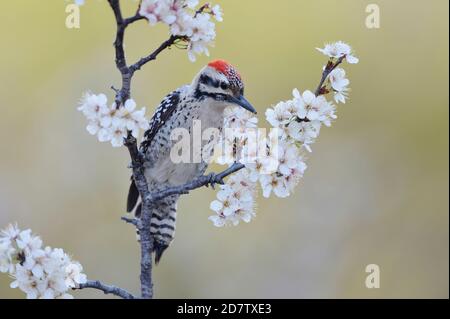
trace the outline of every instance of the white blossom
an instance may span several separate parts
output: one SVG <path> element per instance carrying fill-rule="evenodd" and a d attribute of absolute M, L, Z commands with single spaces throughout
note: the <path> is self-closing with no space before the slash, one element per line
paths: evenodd
<path fill-rule="evenodd" d="M 325 55 L 331 58 L 335 58 L 337 59 L 343 57 L 341 56 L 345 56 L 345 58 L 348 63 L 355 64 L 359 62 L 359 59 L 353 55 L 352 48 L 347 44 L 341 41 L 339 41 L 334 43 L 328 44 L 326 44 L 324 48 L 316 48 Z"/>
<path fill-rule="evenodd" d="M 284 178 L 275 174 L 270 174 L 272 175 L 262 175 L 260 179 L 261 187 L 262 187 L 263 195 L 266 198 L 270 197 L 271 192 L 273 191 L 276 195 L 277 196 L 283 198 L 287 197 L 289 194 L 284 184 Z"/>
<path fill-rule="evenodd" d="M 304 91 L 302 95 L 297 89 L 293 89 L 293 99 L 280 102 L 272 108 L 269 108 L 266 112 L 266 118 L 272 126 L 279 129 L 281 140 L 296 142 L 300 142 L 304 148 L 311 152 L 310 144 L 313 144 L 319 133 L 322 124 L 330 126 L 332 120 L 336 119 L 335 108 L 332 104 L 328 102 L 324 96 L 317 96 L 309 90 Z"/>
<path fill-rule="evenodd" d="M 334 97 L 335 102 L 337 103 L 341 103 L 345 104 L 346 100 L 348 97 L 348 88 L 344 88 L 343 90 L 335 92 Z"/>
<path fill-rule="evenodd" d="M 294 144 L 282 140 L 278 146 L 278 159 L 279 163 L 277 171 L 271 174 L 264 174 L 259 177 L 260 184 L 263 192 L 263 196 L 267 198 L 273 192 L 278 197 L 284 198 L 290 195 L 294 188 L 297 184 L 306 169 L 306 165 L 303 160 L 298 147 Z"/>
<path fill-rule="evenodd" d="M 223 20 L 223 13 L 221 7 L 218 5 L 214 5 L 212 8 L 212 13 L 217 21 L 222 22 Z"/>
<path fill-rule="evenodd" d="M 185 0 L 185 4 L 188 8 L 193 9 L 194 9 L 198 6 L 199 2 L 199 0 Z"/>
<path fill-rule="evenodd" d="M 306 119 L 309 121 L 319 121 L 327 126 L 331 126 L 331 120 L 336 118 L 334 106 L 326 100 L 326 99 L 323 95 L 317 96 L 307 89 L 298 99 L 299 111 L 299 119 Z"/>
<path fill-rule="evenodd" d="M 224 129 L 220 139 L 216 145 L 215 150 L 218 154 L 216 162 L 222 165 L 231 164 L 238 160 L 237 156 L 241 153 L 243 148 L 247 143 L 249 139 L 248 136 L 249 130 L 256 135 L 256 132 L 258 120 L 254 115 L 254 114 L 238 106 L 228 106 L 224 112 Z"/>
<path fill-rule="evenodd" d="M 341 91 L 346 87 L 349 85 L 350 81 L 346 78 L 346 74 L 344 69 L 340 68 L 336 68 L 329 74 L 328 79 L 330 82 L 332 88 L 336 91 Z"/>
<path fill-rule="evenodd" d="M 230 106 L 225 109 L 224 114 L 224 127 L 229 128 L 235 128 L 239 130 L 244 133 L 246 128 L 257 128 L 258 119 L 254 115 L 254 114 L 248 111 L 241 107 L 237 106 Z"/>
<path fill-rule="evenodd" d="M 0 242 L 0 272 L 3 273 L 12 273 L 14 270 L 13 259 L 13 255 L 14 255 L 16 251 L 11 245 L 10 241 L 8 240 L 3 240 L 1 241 Z"/>
<path fill-rule="evenodd" d="M 304 148 L 310 152 L 312 151 L 310 145 L 314 143 L 320 132 L 321 124 L 319 121 L 312 121 L 308 122 L 302 121 L 298 122 L 294 121 L 289 124 L 288 128 L 288 132 L 289 138 L 296 142 L 300 142 Z"/>
<path fill-rule="evenodd" d="M 30 229 L 26 229 L 28 230 L 21 231 L 16 241 L 17 245 L 19 249 L 27 251 L 28 253 L 32 253 L 32 252 L 41 248 L 42 246 L 42 240 L 37 236 L 32 236 L 31 231 Z"/>
<path fill-rule="evenodd" d="M 264 175 L 269 175 L 278 170 L 279 163 L 278 159 L 272 154 L 267 155 L 269 156 L 258 156 L 252 161 L 247 162 L 245 165 L 249 172 L 249 180 L 252 182 L 256 182 Z"/>
<path fill-rule="evenodd" d="M 249 222 L 255 217 L 254 206 L 255 206 L 254 199 L 255 187 L 256 185 L 249 180 L 248 172 L 245 168 L 230 176 L 230 177 L 225 185 L 221 185 L 217 195 L 217 199 L 212 202 L 210 206 L 212 210 L 216 212 L 216 215 L 210 216 L 209 219 L 213 222 L 216 227 L 220 227 L 231 224 L 235 226 L 239 224 L 240 221 Z"/>
<path fill-rule="evenodd" d="M 85 115 L 88 120 L 94 121 L 102 117 L 107 114 L 109 110 L 107 104 L 107 99 L 106 95 L 102 94 L 97 95 L 88 93 L 86 93 L 83 97 L 80 105 L 77 109 Z"/>
<path fill-rule="evenodd" d="M 223 21 L 222 15 L 222 11 L 219 5 L 212 6 L 208 4 L 201 7 L 201 10 L 196 10 L 199 1 L 195 0 L 143 0 L 138 12 L 148 20 L 150 25 L 155 25 L 160 22 L 169 26 L 170 31 L 173 36 L 177 36 L 186 37 L 188 56 L 191 61 L 196 61 L 196 55 L 202 54 L 209 55 L 208 47 L 212 44 L 216 36 L 215 29 L 215 24 L 211 20 L 211 15 L 218 21 Z"/>
<path fill-rule="evenodd" d="M 8 240 L 12 241 L 16 240 L 20 233 L 20 229 L 19 229 L 17 224 L 9 224 L 6 228 L 0 231 L 0 240 Z"/>
<path fill-rule="evenodd" d="M 108 107 L 107 97 L 103 94 L 98 95 L 87 93 L 84 96 L 78 109 L 85 115 L 88 120 L 87 131 L 92 135 L 97 135 L 99 142 L 110 142 L 113 147 L 118 147 L 123 146 L 123 142 L 129 131 L 137 139 L 139 131 L 148 129 L 149 124 L 145 116 L 146 109 L 142 108 L 136 111 L 136 104 L 134 100 L 130 99 L 125 102 L 124 105 L 118 108 L 115 103 Z"/>
<path fill-rule="evenodd" d="M 301 157 L 297 145 L 285 142 L 278 145 L 278 162 L 279 160 L 278 171 L 279 173 L 285 176 L 289 176 L 291 174 L 291 170 L 296 168 L 301 160 Z"/>
<path fill-rule="evenodd" d="M 192 19 L 189 32 L 190 36 L 190 40 L 188 46 L 188 54 L 189 58 L 193 63 L 196 59 L 196 55 L 204 54 L 207 56 L 209 56 L 208 46 L 211 45 L 216 36 L 214 23 L 211 20 L 211 15 L 207 13 L 199 13 Z"/>
<path fill-rule="evenodd" d="M 226 218 L 223 217 L 219 215 L 213 215 L 208 218 L 208 219 L 213 222 L 213 225 L 219 228 L 225 226 L 226 224 Z M 214 209 L 211 205 L 211 209 L 213 209 L 214 211 Z"/>
<path fill-rule="evenodd" d="M 125 127 L 117 126 L 112 126 L 110 130 L 108 132 L 109 135 L 107 135 L 110 140 L 113 147 L 121 147 L 126 136 L 127 136 L 127 132 Z"/>
<path fill-rule="evenodd" d="M 278 134 L 276 134 L 277 140 L 273 142 L 272 136 L 275 131 L 271 131 L 269 134 L 269 138 L 259 137 L 256 142 L 257 146 L 250 143 L 243 148 L 240 163 L 244 164 L 248 172 L 249 181 L 256 183 L 262 175 L 272 174 L 277 171 L 279 165 L 278 150 Z M 274 142 L 276 142 L 276 146 Z"/>
<path fill-rule="evenodd" d="M 1 232 L 0 239 L 0 272 L 7 272 L 14 279 L 10 286 L 12 288 L 18 288 L 23 291 L 28 299 L 50 299 L 61 298 L 68 299 L 73 298 L 67 291 L 87 281 L 86 275 L 82 273 L 82 267 L 78 262 L 74 261 L 61 249 L 53 249 L 49 247 L 42 248 L 42 241 L 39 237 L 32 234 L 31 230 L 20 231 L 16 225 L 11 225 Z"/>
<path fill-rule="evenodd" d="M 86 274 L 82 273 L 83 269 L 82 265 L 77 262 L 73 262 L 75 263 L 70 263 L 67 267 L 66 265 L 65 271 L 67 276 L 65 282 L 67 286 L 68 287 L 73 288 L 77 287 L 79 283 L 85 283 L 87 280 Z"/>
<path fill-rule="evenodd" d="M 348 86 L 350 82 L 346 77 L 346 73 L 344 69 L 340 68 L 336 68 L 329 74 L 328 79 L 330 85 L 334 92 L 334 99 L 336 103 L 345 103 L 347 97 L 347 93 L 349 89 Z"/>
<path fill-rule="evenodd" d="M 284 102 L 280 102 L 272 108 L 267 109 L 265 113 L 266 117 L 266 120 L 274 127 L 278 128 L 282 128 L 287 125 L 292 118 L 293 116 L 292 112 L 290 110 L 291 105 L 293 105 L 292 103 L 282 101 Z"/>
<path fill-rule="evenodd" d="M 160 0 L 143 0 L 139 10 L 139 14 L 147 19 L 152 26 L 159 22 L 163 22 L 167 24 L 175 23 L 176 18 L 177 8 L 181 3 L 180 1 Z"/>
<path fill-rule="evenodd" d="M 37 284 L 32 275 L 31 272 L 19 264 L 16 266 L 16 270 L 13 275 L 15 279 L 10 285 L 11 288 L 18 288 L 26 293 L 27 299 L 36 299 L 39 297 L 39 293 L 37 289 Z"/>
<path fill-rule="evenodd" d="M 237 155 L 235 150 L 236 144 L 234 139 L 227 138 L 229 137 L 227 136 L 221 136 L 221 137 L 218 142 L 214 147 L 214 151 L 216 155 L 215 161 L 219 164 L 222 165 L 230 165 L 236 161 L 236 155 Z"/>

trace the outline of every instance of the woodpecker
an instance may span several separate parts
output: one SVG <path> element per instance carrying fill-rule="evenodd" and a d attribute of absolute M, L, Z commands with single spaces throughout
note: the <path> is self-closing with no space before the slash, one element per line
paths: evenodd
<path fill-rule="evenodd" d="M 201 121 L 201 131 L 211 128 L 222 130 L 224 119 L 224 111 L 227 106 L 236 105 L 256 114 L 255 108 L 244 98 L 244 85 L 240 75 L 232 65 L 223 60 L 215 60 L 203 68 L 195 77 L 190 85 L 182 86 L 165 97 L 149 122 L 149 128 L 145 133 L 140 149 L 144 155 L 145 176 L 151 191 L 156 191 L 171 187 L 185 184 L 204 174 L 208 164 L 202 159 L 200 163 L 174 163 L 170 156 L 171 149 L 176 142 L 171 140 L 171 132 L 176 128 L 185 128 L 192 134 L 194 121 Z M 151 223 L 151 231 L 154 241 L 155 264 L 159 262 L 163 253 L 169 246 L 174 239 L 179 195 L 173 195 L 155 203 Z M 140 218 L 141 206 L 139 199 L 139 193 L 132 178 L 127 201 L 127 212 L 135 211 L 135 217 Z M 202 141 L 202 146 L 209 141 Z"/>

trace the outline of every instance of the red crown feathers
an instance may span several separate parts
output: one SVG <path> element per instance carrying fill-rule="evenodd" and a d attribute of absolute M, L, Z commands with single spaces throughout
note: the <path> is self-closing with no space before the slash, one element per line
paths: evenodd
<path fill-rule="evenodd" d="M 226 75 L 227 76 L 231 74 L 229 73 L 234 73 L 238 74 L 238 73 L 234 67 L 231 64 L 224 60 L 219 60 L 214 60 L 207 65 L 222 73 Z"/>
<path fill-rule="evenodd" d="M 235 82 L 239 86 L 243 85 L 241 83 L 241 77 L 239 73 L 237 71 L 231 64 L 224 60 L 215 60 L 209 63 L 208 66 L 213 68 L 217 71 L 223 74 L 229 79 L 230 79 L 230 82 Z"/>

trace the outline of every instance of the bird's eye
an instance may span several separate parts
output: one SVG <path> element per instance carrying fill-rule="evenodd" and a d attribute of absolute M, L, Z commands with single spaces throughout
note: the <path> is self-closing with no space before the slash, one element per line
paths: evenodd
<path fill-rule="evenodd" d="M 229 86 L 227 83 L 223 82 L 221 84 L 221 89 L 224 90 L 228 90 Z"/>

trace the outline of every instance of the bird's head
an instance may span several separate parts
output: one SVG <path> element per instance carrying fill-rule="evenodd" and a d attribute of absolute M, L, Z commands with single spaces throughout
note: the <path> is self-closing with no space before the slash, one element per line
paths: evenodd
<path fill-rule="evenodd" d="M 257 113 L 254 107 L 244 98 L 244 85 L 240 75 L 232 65 L 223 60 L 215 60 L 210 63 L 200 71 L 194 80 L 192 85 L 195 91 L 195 94 L 201 97 L 212 99 L 222 106 L 230 105 L 238 105 L 253 113 Z"/>

